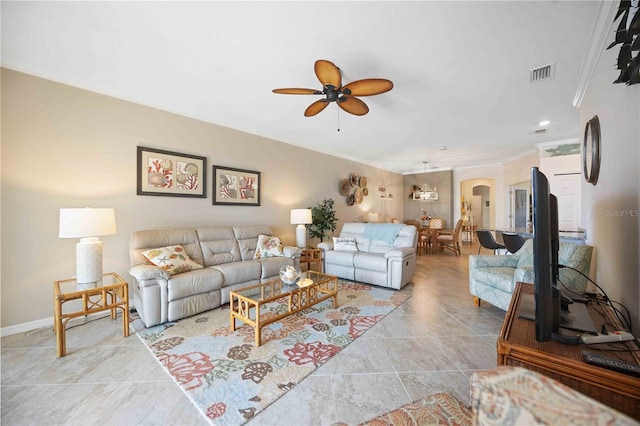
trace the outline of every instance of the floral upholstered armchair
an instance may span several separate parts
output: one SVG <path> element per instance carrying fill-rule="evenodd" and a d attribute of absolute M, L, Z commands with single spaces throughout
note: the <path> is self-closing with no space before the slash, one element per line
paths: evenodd
<path fill-rule="evenodd" d="M 470 423 L 476 425 L 561 425 L 577 424 L 590 425 L 637 425 L 637 421 L 553 379 L 521 367 L 503 366 L 488 370 L 476 372 L 471 376 L 471 400 L 472 418 Z"/>
<path fill-rule="evenodd" d="M 521 249 L 512 255 L 475 255 L 469 256 L 469 276 L 470 294 L 474 296 L 475 304 L 479 307 L 481 299 L 497 307 L 506 311 L 508 307 L 517 282 L 534 283 L 533 262 L 533 239 L 527 239 Z M 588 245 L 564 242 L 560 242 L 559 251 L 559 263 L 576 269 L 588 276 L 590 270 L 593 247 Z M 561 284 L 570 290 L 581 294 L 585 292 L 587 285 L 587 280 L 577 272 L 566 267 L 559 270 L 559 279 Z"/>

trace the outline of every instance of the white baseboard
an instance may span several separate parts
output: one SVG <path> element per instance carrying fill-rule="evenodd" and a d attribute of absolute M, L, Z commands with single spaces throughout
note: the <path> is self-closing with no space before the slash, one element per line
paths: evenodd
<path fill-rule="evenodd" d="M 17 334 L 41 328 L 50 327 L 53 329 L 54 321 L 54 317 L 51 317 L 38 320 L 6 327 L 0 328 L 0 337 L 3 337 Z"/>
<path fill-rule="evenodd" d="M 50 327 L 53 331 L 54 322 L 54 318 L 52 317 L 42 319 L 38 320 L 19 324 L 11 326 L 0 328 L 0 337 L 8 336 L 26 332 L 36 329 Z M 108 311 L 104 312 L 104 311 L 87 315 L 87 317 L 91 317 L 99 315 L 104 316 L 109 316 L 110 314 Z M 130 305 L 129 309 L 131 311 L 135 309 L 136 306 Z"/>

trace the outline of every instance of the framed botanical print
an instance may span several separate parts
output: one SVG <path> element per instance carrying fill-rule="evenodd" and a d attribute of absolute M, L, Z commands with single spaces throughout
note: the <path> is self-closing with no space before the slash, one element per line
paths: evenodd
<path fill-rule="evenodd" d="M 193 197 L 206 198 L 206 158 L 198 156 L 137 146 L 137 195 L 169 196 L 180 197 Z"/>
<path fill-rule="evenodd" d="M 212 165 L 213 185 L 213 197 L 212 204 L 217 205 L 232 205 L 255 206 L 260 206 L 260 197 L 261 193 L 260 184 L 260 172 Z"/>

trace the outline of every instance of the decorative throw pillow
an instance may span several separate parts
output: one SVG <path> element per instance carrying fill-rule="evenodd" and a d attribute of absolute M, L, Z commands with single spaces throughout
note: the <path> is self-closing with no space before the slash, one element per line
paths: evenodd
<path fill-rule="evenodd" d="M 143 255 L 152 263 L 172 275 L 197 269 L 202 269 L 203 266 L 191 260 L 181 245 L 170 246 L 150 249 L 142 252 Z"/>
<path fill-rule="evenodd" d="M 357 252 L 358 250 L 356 240 L 355 238 L 345 237 L 333 237 L 334 251 L 340 251 Z"/>
<path fill-rule="evenodd" d="M 254 256 L 254 259 L 258 259 L 262 258 L 271 257 L 284 256 L 283 247 L 281 240 L 277 237 L 259 234 L 257 244 Z"/>

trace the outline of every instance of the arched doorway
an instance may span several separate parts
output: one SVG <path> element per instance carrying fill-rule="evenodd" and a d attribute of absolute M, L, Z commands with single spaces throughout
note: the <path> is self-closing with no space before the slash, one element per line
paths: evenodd
<path fill-rule="evenodd" d="M 474 178 L 460 182 L 461 206 L 461 216 L 466 223 L 472 225 L 478 229 L 494 229 L 496 225 L 495 214 L 495 180 L 488 178 Z"/>

